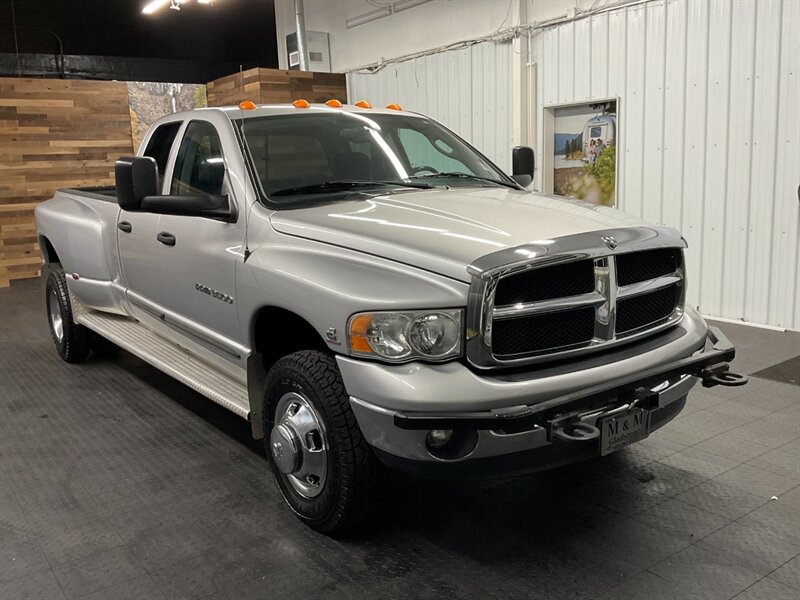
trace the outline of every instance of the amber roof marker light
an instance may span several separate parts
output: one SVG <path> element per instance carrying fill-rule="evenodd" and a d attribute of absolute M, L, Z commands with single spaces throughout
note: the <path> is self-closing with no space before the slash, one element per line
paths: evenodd
<path fill-rule="evenodd" d="M 247 100 L 244 101 L 243 101 L 239 104 L 239 108 L 243 110 L 252 110 L 256 108 L 256 104 L 251 101 Z"/>
<path fill-rule="evenodd" d="M 331 99 L 327 101 L 326 100 L 325 105 L 332 108 L 342 108 L 343 106 L 342 102 L 337 99 Z"/>
<path fill-rule="evenodd" d="M 357 102 L 356 101 L 355 106 L 360 107 L 358 108 L 371 109 L 372 105 L 368 102 L 364 100 L 361 100 Z"/>
<path fill-rule="evenodd" d="M 396 103 L 392 103 L 388 105 L 384 108 L 392 110 L 400 111 L 404 110 L 400 107 L 402 106 Z"/>
<path fill-rule="evenodd" d="M 309 108 L 310 104 L 307 100 L 303 99 L 298 99 L 291 103 L 296 108 Z"/>

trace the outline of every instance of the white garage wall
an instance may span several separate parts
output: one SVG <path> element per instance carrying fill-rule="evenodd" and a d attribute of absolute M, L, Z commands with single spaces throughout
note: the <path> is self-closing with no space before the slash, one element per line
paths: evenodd
<path fill-rule="evenodd" d="M 537 73 L 535 118 L 540 124 L 545 106 L 619 96 L 620 126 L 619 204 L 622 209 L 656 223 L 680 228 L 688 241 L 689 300 L 704 314 L 800 330 L 799 198 L 800 167 L 800 4 L 797 0 L 672 0 L 651 2 L 586 18 L 532 33 L 532 56 Z M 537 127 L 537 148 L 544 148 L 543 132 Z"/>
<path fill-rule="evenodd" d="M 419 112 L 435 118 L 472 144 L 504 170 L 509 171 L 511 164 L 512 130 L 511 91 L 511 44 L 488 42 L 462 49 L 430 55 L 387 66 L 374 74 L 348 73 L 347 80 L 349 101 L 353 102 L 364 99 L 376 106 L 398 103 L 406 110 Z"/>

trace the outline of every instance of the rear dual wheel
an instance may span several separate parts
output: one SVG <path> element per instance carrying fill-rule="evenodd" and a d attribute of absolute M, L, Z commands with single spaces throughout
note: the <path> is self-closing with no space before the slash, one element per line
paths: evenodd
<path fill-rule="evenodd" d="M 375 485 L 377 467 L 374 455 L 359 429 L 334 358 L 330 355 L 317 351 L 300 351 L 278 360 L 268 374 L 264 416 L 265 448 L 276 482 L 286 502 L 302 521 L 320 532 L 333 533 L 353 525 L 368 514 Z"/>
<path fill-rule="evenodd" d="M 89 353 L 91 344 L 91 332 L 75 322 L 68 289 L 63 271 L 54 269 L 47 274 L 45 286 L 45 299 L 50 331 L 56 349 L 61 359 L 70 363 L 77 363 L 85 361 Z"/>

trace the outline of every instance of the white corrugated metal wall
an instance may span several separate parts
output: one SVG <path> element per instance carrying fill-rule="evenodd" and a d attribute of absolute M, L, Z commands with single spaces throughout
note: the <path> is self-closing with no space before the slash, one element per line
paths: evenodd
<path fill-rule="evenodd" d="M 456 50 L 434 54 L 387 66 L 374 74 L 348 73 L 348 98 L 352 102 L 364 99 L 376 106 L 398 103 L 405 109 L 426 114 L 441 122 L 482 151 L 488 157 L 507 171 L 511 166 L 512 127 L 510 87 L 511 83 L 511 43 L 487 42 Z"/>
<path fill-rule="evenodd" d="M 541 120 L 545 106 L 618 96 L 620 129 L 619 204 L 622 209 L 647 220 L 681 229 L 688 241 L 689 301 L 706 314 L 800 330 L 799 197 L 800 165 L 800 2 L 796 0 L 661 0 L 620 9 L 535 32 L 532 37 L 532 60 L 536 63 L 537 85 L 536 118 Z M 542 129 L 538 128 L 537 146 L 543 148 Z"/>
<path fill-rule="evenodd" d="M 618 207 L 652 222 L 679 228 L 688 240 L 689 301 L 707 315 L 800 330 L 800 204 L 798 197 L 800 175 L 800 0 L 654 0 L 532 32 L 531 61 L 536 64 L 535 101 L 531 112 L 536 134 L 537 156 L 542 157 L 544 107 L 619 96 L 620 148 Z M 511 44 L 489 42 L 390 65 L 373 75 L 348 74 L 349 100 L 367 99 L 376 104 L 396 102 L 439 119 L 509 170 L 512 134 L 511 97 L 513 89 Z"/>

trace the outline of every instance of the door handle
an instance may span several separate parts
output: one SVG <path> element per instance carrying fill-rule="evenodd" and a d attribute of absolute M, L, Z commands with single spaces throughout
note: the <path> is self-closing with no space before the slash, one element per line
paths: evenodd
<path fill-rule="evenodd" d="M 176 242 L 176 239 L 174 235 L 168 232 L 161 232 L 157 234 L 157 240 L 163 244 L 170 246 L 175 246 Z"/>
<path fill-rule="evenodd" d="M 126 233 L 130 233 L 132 230 L 132 226 L 129 222 L 125 221 L 122 221 L 118 223 L 118 229 Z"/>

